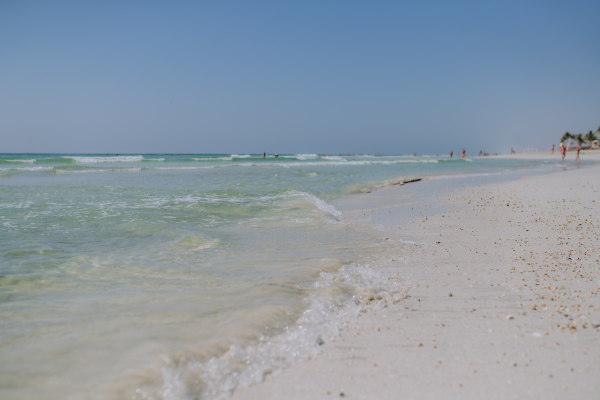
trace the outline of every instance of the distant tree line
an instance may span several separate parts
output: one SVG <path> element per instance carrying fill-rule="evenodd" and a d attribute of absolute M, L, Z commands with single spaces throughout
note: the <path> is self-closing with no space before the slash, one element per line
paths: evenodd
<path fill-rule="evenodd" d="M 576 141 L 581 147 L 586 141 L 591 147 L 592 141 L 598 140 L 598 136 L 597 136 L 600 132 L 600 126 L 595 133 L 590 130 L 586 135 L 581 133 L 577 134 L 572 134 L 567 132 L 562 136 L 560 142 L 564 142 L 568 140 Z"/>

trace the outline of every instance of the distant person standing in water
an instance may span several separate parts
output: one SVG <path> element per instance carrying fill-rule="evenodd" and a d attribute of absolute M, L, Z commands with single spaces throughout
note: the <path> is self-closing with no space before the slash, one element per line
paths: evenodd
<path fill-rule="evenodd" d="M 266 158 L 266 152 L 263 152 L 263 159 Z"/>
<path fill-rule="evenodd" d="M 578 145 L 577 148 L 576 153 L 576 157 L 575 161 L 578 162 L 580 162 L 580 145 Z"/>
<path fill-rule="evenodd" d="M 561 146 L 562 161 L 564 162 L 566 154 L 566 148 L 563 146 Z"/>
<path fill-rule="evenodd" d="M 462 152 L 462 157 L 464 158 L 466 155 L 464 148 Z"/>
<path fill-rule="evenodd" d="M 555 145 L 553 144 L 551 148 L 551 154 L 554 155 Z"/>
<path fill-rule="evenodd" d="M 453 155 L 453 151 L 450 151 L 450 156 L 452 159 Z"/>

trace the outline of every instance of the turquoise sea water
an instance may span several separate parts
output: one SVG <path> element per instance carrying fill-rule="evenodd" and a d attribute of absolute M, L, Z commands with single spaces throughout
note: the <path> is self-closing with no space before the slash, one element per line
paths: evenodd
<path fill-rule="evenodd" d="M 449 158 L 445 156 L 340 156 L 284 155 L 262 159 L 262 155 L 168 155 L 0 154 L 0 399 L 210 399 L 227 397 L 233 390 L 260 381 L 264 375 L 318 352 L 319 344 L 335 336 L 340 326 L 359 311 L 361 304 L 373 298 L 392 301 L 401 297 L 402 288 L 393 286 L 375 268 L 387 258 L 408 256 L 413 249 L 404 237 L 389 239 L 375 229 L 360 229 L 344 220 L 341 212 L 330 204 L 337 199 L 392 184 L 402 177 L 454 177 L 467 174 L 555 168 L 555 163 L 487 158 Z"/>

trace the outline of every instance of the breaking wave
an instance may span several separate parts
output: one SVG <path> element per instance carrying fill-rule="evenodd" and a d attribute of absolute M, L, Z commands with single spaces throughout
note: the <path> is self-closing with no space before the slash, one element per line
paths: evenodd
<path fill-rule="evenodd" d="M 35 163 L 36 161 L 36 159 L 3 159 L 5 160 L 0 160 L 2 161 L 14 163 Z"/>
<path fill-rule="evenodd" d="M 400 282 L 379 271 L 374 264 L 352 264 L 344 265 L 336 272 L 321 272 L 320 276 L 306 300 L 308 306 L 295 323 L 286 327 L 282 333 L 271 337 L 263 336 L 258 343 L 245 346 L 233 345 L 222 355 L 211 358 L 204 362 L 194 361 L 183 363 L 173 363 L 161 369 L 162 379 L 162 386 L 159 391 L 162 398 L 172 400 L 183 400 L 192 398 L 213 399 L 222 399 L 231 396 L 233 392 L 263 381 L 267 375 L 278 372 L 298 362 L 306 360 L 322 353 L 322 345 L 335 339 L 360 313 L 368 308 L 384 308 L 406 297 L 406 290 Z M 153 395 L 139 388 L 138 393 L 147 397 Z"/>
<path fill-rule="evenodd" d="M 136 156 L 62 156 L 62 158 L 71 159 L 79 163 L 93 163 L 116 162 L 138 162 L 144 160 L 144 157 L 140 155 Z"/>

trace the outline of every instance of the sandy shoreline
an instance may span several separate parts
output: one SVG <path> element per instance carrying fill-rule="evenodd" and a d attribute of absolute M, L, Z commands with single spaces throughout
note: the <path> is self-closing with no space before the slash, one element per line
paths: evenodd
<path fill-rule="evenodd" d="M 542 152 L 520 153 L 512 154 L 504 154 L 496 156 L 488 156 L 493 158 L 520 159 L 540 159 L 560 161 L 562 157 L 557 145 L 553 154 L 547 151 Z M 592 160 L 596 160 L 600 159 L 600 150 L 594 149 L 587 150 L 581 150 L 580 155 L 581 160 L 591 159 Z M 571 147 L 569 151 L 566 154 L 565 161 L 574 161 L 576 157 L 576 147 Z"/>
<path fill-rule="evenodd" d="M 600 242 L 600 225 L 597 212 L 600 200 L 600 166 L 525 178 L 510 182 L 455 189 L 431 202 L 419 204 L 423 217 L 408 224 L 400 220 L 400 207 L 385 207 L 385 213 L 372 214 L 371 223 L 381 224 L 382 229 L 404 232 L 420 237 L 421 252 L 404 262 L 391 262 L 385 270 L 408 287 L 408 298 L 384 308 L 375 303 L 368 306 L 360 318 L 346 326 L 337 340 L 323 345 L 324 354 L 266 378 L 264 382 L 234 394 L 233 399 L 307 399 L 340 397 L 357 399 L 442 398 L 594 398 L 600 390 Z"/>

